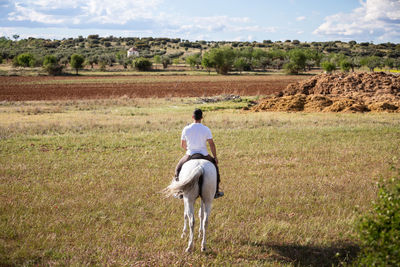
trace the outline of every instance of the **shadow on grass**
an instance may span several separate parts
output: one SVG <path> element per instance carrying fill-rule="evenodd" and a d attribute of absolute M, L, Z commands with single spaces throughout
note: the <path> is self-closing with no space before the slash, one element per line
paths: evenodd
<path fill-rule="evenodd" d="M 291 263 L 297 266 L 335 266 L 347 264 L 351 264 L 355 259 L 359 251 L 359 247 L 353 244 L 338 244 L 326 247 L 312 246 L 305 246 L 293 244 L 285 244 L 263 243 L 256 242 L 251 245 L 261 248 L 262 250 L 273 254 L 272 258 L 278 262 L 287 263 Z"/>

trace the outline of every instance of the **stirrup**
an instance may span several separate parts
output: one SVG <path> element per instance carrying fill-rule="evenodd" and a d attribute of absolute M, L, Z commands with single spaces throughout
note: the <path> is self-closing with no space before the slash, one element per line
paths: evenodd
<path fill-rule="evenodd" d="M 222 191 L 218 191 L 215 195 L 214 198 L 216 199 L 221 197 L 225 195 L 224 194 Z"/>

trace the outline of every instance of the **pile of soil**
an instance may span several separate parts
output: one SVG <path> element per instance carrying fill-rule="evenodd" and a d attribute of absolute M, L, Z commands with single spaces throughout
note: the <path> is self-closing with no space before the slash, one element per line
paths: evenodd
<path fill-rule="evenodd" d="M 252 111 L 288 111 L 325 112 L 400 112 L 400 76 L 396 75 L 381 72 L 377 73 L 354 73 L 346 74 L 342 73 L 332 74 L 323 74 L 317 75 L 307 80 L 289 84 L 286 89 L 276 94 L 261 100 L 256 106 L 252 107 Z"/>

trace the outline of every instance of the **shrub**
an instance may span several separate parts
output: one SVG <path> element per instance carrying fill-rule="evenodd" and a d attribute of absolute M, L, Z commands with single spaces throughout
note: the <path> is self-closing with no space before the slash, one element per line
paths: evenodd
<path fill-rule="evenodd" d="M 46 55 L 43 62 L 43 68 L 51 75 L 60 75 L 62 72 L 63 66 L 58 64 L 57 58 L 53 55 Z"/>
<path fill-rule="evenodd" d="M 186 57 L 186 63 L 190 65 L 192 68 L 196 67 L 198 69 L 201 63 L 202 57 L 201 59 L 201 54 L 199 53 L 195 53 L 197 54 L 193 54 Z"/>
<path fill-rule="evenodd" d="M 78 70 L 83 68 L 83 64 L 85 60 L 85 58 L 81 55 L 77 54 L 73 54 L 71 57 L 71 62 L 70 60 L 71 67 L 75 69 L 76 71 L 76 75 L 78 75 Z"/>
<path fill-rule="evenodd" d="M 333 63 L 329 61 L 325 61 L 321 63 L 321 65 L 324 71 L 328 72 L 326 73 L 331 73 L 331 72 L 336 70 L 336 65 Z"/>
<path fill-rule="evenodd" d="M 147 71 L 151 70 L 152 64 L 152 62 L 148 59 L 141 57 L 136 59 L 132 62 L 134 68 L 140 71 Z"/>
<path fill-rule="evenodd" d="M 18 55 L 14 63 L 14 65 L 18 66 L 27 67 L 34 67 L 35 63 L 35 59 L 33 55 L 29 53 L 23 53 Z"/>
<path fill-rule="evenodd" d="M 352 67 L 352 66 L 351 62 L 350 62 L 346 60 L 342 60 L 340 63 L 340 67 L 343 72 L 349 72 Z"/>
<path fill-rule="evenodd" d="M 289 63 L 284 64 L 283 69 L 284 67 L 285 72 L 288 74 L 298 74 L 300 69 L 299 69 L 298 65 L 293 62 L 289 62 Z"/>
<path fill-rule="evenodd" d="M 389 180 L 386 185 L 382 183 L 378 184 L 379 188 L 378 197 L 377 201 L 373 205 L 373 210 L 362 218 L 358 226 L 358 230 L 361 243 L 361 251 L 358 258 L 359 265 L 368 266 L 400 266 L 400 173 L 397 169 L 397 176 Z"/>
<path fill-rule="evenodd" d="M 168 56 L 163 56 L 161 59 L 164 70 L 165 69 L 171 64 L 171 58 Z"/>

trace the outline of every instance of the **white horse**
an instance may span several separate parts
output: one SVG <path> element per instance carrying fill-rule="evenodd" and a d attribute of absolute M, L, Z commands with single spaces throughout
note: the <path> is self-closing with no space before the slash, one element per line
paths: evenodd
<path fill-rule="evenodd" d="M 185 236 L 187 229 L 187 222 L 189 222 L 190 231 L 188 247 L 187 247 L 186 252 L 191 252 L 193 249 L 193 236 L 195 219 L 194 216 L 194 204 L 200 193 L 199 182 L 200 177 L 202 176 L 201 201 L 201 206 L 199 212 L 200 225 L 199 232 L 199 239 L 202 235 L 201 251 L 206 251 L 206 233 L 213 200 L 216 192 L 217 180 L 217 174 L 215 166 L 212 162 L 202 159 L 193 159 L 184 164 L 179 175 L 179 181 L 173 181 L 164 191 L 168 197 L 169 196 L 183 191 L 184 211 L 184 224 L 183 231 L 181 238 Z"/>

